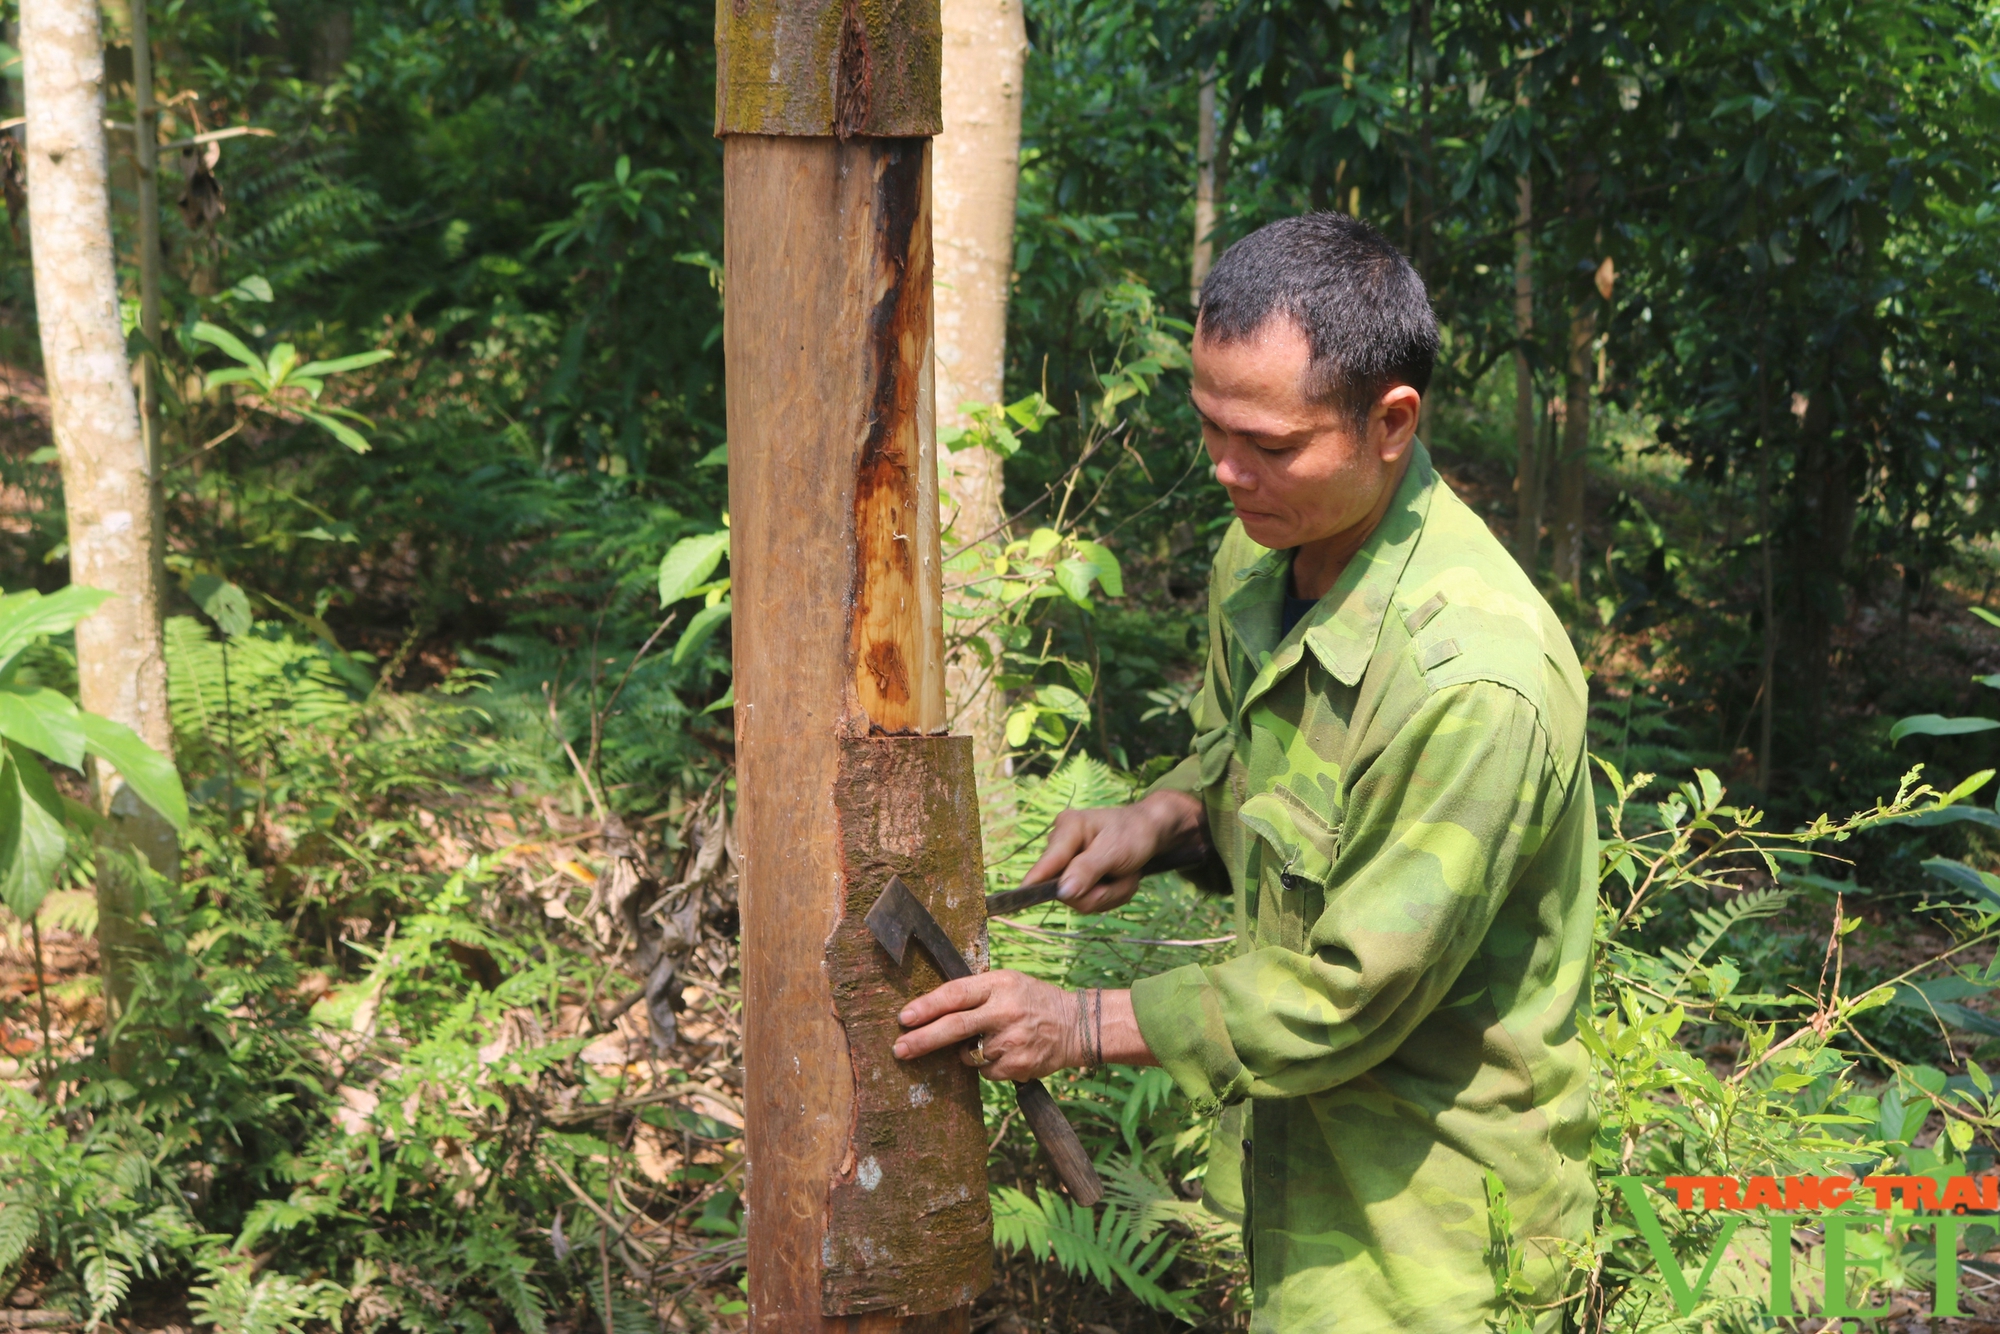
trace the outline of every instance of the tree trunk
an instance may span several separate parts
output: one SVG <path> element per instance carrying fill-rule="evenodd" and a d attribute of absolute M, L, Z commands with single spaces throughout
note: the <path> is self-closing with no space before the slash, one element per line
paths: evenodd
<path fill-rule="evenodd" d="M 1852 430 L 1840 430 L 1833 409 L 1834 389 L 1824 382 L 1813 390 L 1801 421 L 1794 479 L 1795 501 L 1789 526 L 1790 605 L 1780 612 L 1788 660 L 1788 682 L 1803 722 L 1811 729 L 1824 710 L 1833 627 L 1845 620 L 1844 570 L 1855 518 L 1855 492 L 1861 457 Z M 1836 348 L 1830 360 L 1837 363 L 1843 349 Z M 1859 407 L 1850 391 L 1850 412 Z"/>
<path fill-rule="evenodd" d="M 130 13 L 134 74 L 134 158 L 137 180 L 136 196 L 138 260 L 140 279 L 140 331 L 147 347 L 136 367 L 140 417 L 152 482 L 152 505 L 155 531 L 164 534 L 164 502 L 159 425 L 159 349 L 161 309 L 161 259 L 158 196 L 158 120 L 154 94 L 147 0 L 131 0 Z M 164 559 L 164 540 L 155 542 L 155 555 Z M 155 579 L 164 584 L 164 565 L 155 571 Z"/>
<path fill-rule="evenodd" d="M 1597 311 L 1595 302 L 1587 298 L 1574 309 L 1570 326 L 1565 373 L 1565 402 L 1560 446 L 1556 468 L 1556 505 L 1552 533 L 1553 553 L 1552 574 L 1557 583 L 1569 585 L 1574 595 L 1581 598 L 1581 542 L 1584 524 L 1586 469 L 1591 423 L 1595 369 L 1591 352 L 1596 333 Z"/>
<path fill-rule="evenodd" d="M 942 980 L 919 950 L 894 966 L 862 920 L 891 875 L 901 877 L 972 959 L 984 957 L 983 871 L 970 739 L 945 735 L 940 536 L 935 438 L 930 136 L 938 132 L 938 10 L 920 4 L 892 12 L 818 0 L 732 0 L 718 6 L 718 130 L 723 135 L 725 318 L 743 965 L 750 1325 L 754 1331 L 964 1331 L 971 1298 L 990 1283 L 992 1242 L 985 1181 L 986 1142 L 976 1077 L 952 1049 L 909 1063 L 891 1057 L 900 1007 Z"/>
<path fill-rule="evenodd" d="M 154 500 L 156 478 L 146 449 L 120 322 L 107 187 L 102 49 L 96 0 L 24 0 L 20 23 L 28 160 L 28 194 L 34 287 L 52 425 L 63 477 L 72 582 L 117 595 L 76 628 L 77 662 L 82 707 L 129 726 L 162 754 L 172 755 L 161 628 L 160 543 Z M 131 993 L 139 884 L 120 864 L 136 852 L 161 874 L 175 874 L 179 852 L 174 830 L 99 759 L 92 772 L 94 802 L 107 821 L 101 832 L 98 887 L 101 956 L 107 1003 L 114 1017 L 122 1012 Z"/>
<path fill-rule="evenodd" d="M 1532 183 L 1525 173 L 1517 181 L 1518 209 L 1515 236 L 1514 309 L 1517 346 L 1514 352 L 1516 399 L 1517 472 L 1515 482 L 1517 513 L 1515 544 L 1517 559 L 1531 576 L 1535 573 L 1540 536 L 1543 494 L 1543 461 L 1538 449 L 1533 369 L 1529 350 L 1534 333 L 1533 216 Z"/>
<path fill-rule="evenodd" d="M 1212 61 L 1200 71 L 1197 99 L 1196 170 L 1193 238 L 1190 273 L 1191 305 L 1198 307 L 1201 287 L 1212 265 L 1214 256 L 1214 232 L 1217 220 L 1217 71 Z M 1214 0 L 1205 0 L 1200 9 L 1201 22 L 1205 25 L 1215 20 Z"/>
<path fill-rule="evenodd" d="M 961 404 L 994 404 L 1004 399 L 1006 321 L 1011 279 L 1026 36 L 1021 0 L 943 0 L 943 134 L 934 143 L 934 230 L 936 263 L 937 389 L 944 422 L 965 427 Z M 947 661 L 946 684 L 953 726 L 971 734 L 979 775 L 996 778 L 1006 757 L 1004 699 L 990 684 L 1002 646 L 988 636 L 985 658 L 963 647 Z M 999 454 L 976 448 L 949 455 L 942 482 L 948 502 L 945 524 L 960 543 L 996 536 L 1003 519 L 1003 465 Z"/>

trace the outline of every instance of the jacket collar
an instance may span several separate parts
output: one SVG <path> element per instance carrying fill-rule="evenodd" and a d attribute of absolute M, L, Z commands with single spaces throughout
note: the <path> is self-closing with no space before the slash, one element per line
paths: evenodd
<path fill-rule="evenodd" d="M 1416 441 L 1411 463 L 1383 519 L 1331 588 L 1289 635 L 1279 638 L 1280 617 L 1292 558 L 1291 550 L 1272 550 L 1234 572 L 1239 585 L 1225 600 L 1222 613 L 1257 673 L 1239 701 L 1238 716 L 1296 665 L 1308 646 L 1330 674 L 1346 686 L 1358 685 L 1374 653 L 1384 616 L 1424 527 L 1436 481 L 1426 448 Z"/>

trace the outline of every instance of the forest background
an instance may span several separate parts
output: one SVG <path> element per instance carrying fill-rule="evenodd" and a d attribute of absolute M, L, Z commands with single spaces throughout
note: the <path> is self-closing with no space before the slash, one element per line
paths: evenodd
<path fill-rule="evenodd" d="M 676 0 L 209 3 L 153 11 L 150 54 L 162 149 L 160 335 L 146 342 L 137 251 L 132 13 L 104 9 L 113 201 L 131 354 L 159 359 L 168 692 L 189 814 L 177 874 L 143 881 L 124 956 L 99 951 L 103 844 L 80 813 L 46 884 L 9 875 L 0 1010 L 12 1080 L 0 1103 L 0 1322 L 259 1331 L 730 1328 L 742 1324 L 740 1046 L 734 966 L 719 177 L 709 8 Z M 1991 5 L 1930 0 L 1576 5 L 1030 0 L 1002 396 L 944 433 L 955 454 L 1004 467 L 1004 530 L 951 537 L 958 680 L 983 682 L 989 878 L 1011 884 L 1063 806 L 1121 800 L 1184 753 L 1203 650 L 1206 566 L 1228 520 L 1184 396 L 1191 280 L 1212 198 L 1214 252 L 1269 218 L 1334 207 L 1374 221 L 1425 274 L 1447 337 L 1424 428 L 1443 472 L 1539 577 L 1590 667 L 1607 845 L 1601 974 L 1586 1035 L 1603 1068 L 1601 1167 L 1650 1173 L 1957 1172 L 1991 1166 L 1999 898 L 1983 692 L 2000 683 L 1993 591 L 2000 57 Z M 1195 1206 L 1206 1135 L 1157 1072 L 1111 1072 L 1067 1087 L 1113 1193 L 1094 1215 L 1065 1201 L 1020 1126 L 990 1106 L 1002 1279 L 979 1307 L 982 1329 L 1241 1327 L 1248 1311 L 1236 1236 Z M 1 269 L 0 588 L 54 594 L 69 584 L 70 535 L 41 366 L 21 163 L 7 139 Z M 995 960 L 1091 986 L 1227 948 L 1227 913 L 1165 878 L 1124 913 L 1085 924 L 1055 908 L 994 931 Z M 1503 1196 L 1488 1200 L 1500 1327 L 1659 1328 L 1687 1315 L 1612 1194 L 1560 1313 L 1527 1307 Z M 75 694 L 74 638 L 0 601 L 0 687 Z M 1927 1230 L 1900 1216 L 1869 1242 L 1855 1288 L 1911 1310 L 1941 1283 Z M 1690 1319 L 1746 1328 L 1767 1323 L 1756 1249 L 1729 1252 Z M 1959 1300 L 1982 1311 L 1994 1232 L 1975 1227 Z M 1670 1243 L 1699 1270 L 1715 1221 L 1672 1215 Z M 10 730 L 8 782 L 28 789 L 50 750 Z M 1811 1291 L 1822 1249 L 1802 1228 L 1794 1274 Z M 51 764 L 61 795 L 87 801 L 80 770 Z"/>

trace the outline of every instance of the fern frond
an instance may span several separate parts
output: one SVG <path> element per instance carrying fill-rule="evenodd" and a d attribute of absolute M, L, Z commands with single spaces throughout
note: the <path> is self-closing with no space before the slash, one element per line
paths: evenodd
<path fill-rule="evenodd" d="M 1782 886 L 1774 886 L 1737 896 L 1715 908 L 1695 910 L 1691 915 L 1699 930 L 1685 952 L 1670 950 L 1664 952 L 1683 968 L 1683 977 L 1700 965 L 1705 956 L 1734 928 L 1746 922 L 1775 916 L 1785 908 L 1796 891 Z"/>
<path fill-rule="evenodd" d="M 41 1233 L 41 1219 L 39 1213 L 23 1200 L 15 1199 L 0 1206 L 0 1276 L 5 1276 L 15 1267 Z"/>
<path fill-rule="evenodd" d="M 1003 1186 L 991 1194 L 995 1243 L 1052 1260 L 1070 1274 L 1087 1275 L 1108 1289 L 1120 1285 L 1147 1305 L 1192 1322 L 1198 1316 L 1186 1292 L 1166 1290 L 1159 1282 L 1179 1254 L 1179 1243 L 1168 1246 L 1164 1235 L 1141 1236 L 1135 1219 L 1123 1209 L 1107 1203 L 1094 1219 L 1091 1211 L 1042 1189 L 1034 1200 L 1018 1189 Z"/>
<path fill-rule="evenodd" d="M 79 1253 L 84 1260 L 83 1276 L 85 1292 L 91 1302 L 86 1329 L 93 1330 L 124 1301 L 129 1292 L 133 1271 L 120 1257 L 110 1254 L 93 1244 L 84 1246 Z"/>

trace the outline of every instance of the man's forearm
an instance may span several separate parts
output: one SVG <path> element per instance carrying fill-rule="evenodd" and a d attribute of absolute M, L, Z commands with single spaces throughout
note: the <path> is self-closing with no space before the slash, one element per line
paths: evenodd
<path fill-rule="evenodd" d="M 1107 990 L 1102 993 L 1101 1035 L 1099 1041 L 1101 1058 L 1104 1063 L 1134 1066 L 1152 1066 L 1158 1064 L 1138 1026 L 1129 990 Z"/>

